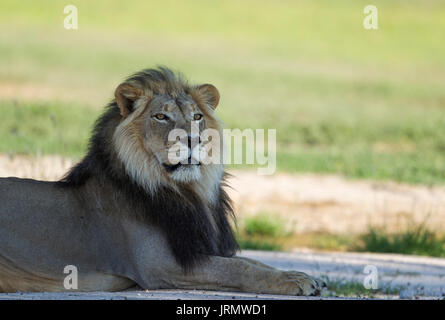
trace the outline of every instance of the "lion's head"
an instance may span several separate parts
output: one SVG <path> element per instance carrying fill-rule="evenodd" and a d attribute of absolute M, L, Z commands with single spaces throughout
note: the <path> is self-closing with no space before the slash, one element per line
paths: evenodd
<path fill-rule="evenodd" d="M 221 145 L 222 129 L 214 113 L 219 101 L 219 93 L 213 85 L 190 85 L 179 75 L 166 68 L 144 70 L 132 76 L 117 87 L 114 100 L 109 103 L 104 113 L 96 122 L 87 155 L 59 182 L 60 186 L 71 188 L 78 191 L 78 196 L 82 198 L 82 193 L 93 193 L 99 203 L 104 199 L 117 207 L 119 215 L 132 217 L 158 226 L 164 233 L 176 258 L 185 270 L 202 259 L 202 253 L 226 256 L 232 256 L 238 247 L 228 219 L 234 215 L 230 200 L 224 189 L 224 173 L 222 161 L 203 162 L 202 153 L 197 157 L 192 144 L 203 145 L 203 150 L 218 151 Z M 181 147 L 187 148 L 184 158 L 185 162 L 180 164 L 171 162 L 170 153 L 176 153 L 174 145 L 178 142 L 168 138 L 173 129 L 182 129 L 186 138 Z M 199 127 L 199 133 L 212 130 L 219 134 L 208 139 L 192 130 L 192 123 Z"/>
<path fill-rule="evenodd" d="M 177 74 L 166 68 L 161 68 L 144 70 L 132 76 L 118 86 L 115 92 L 116 103 L 121 116 L 121 120 L 116 129 L 113 136 L 113 143 L 119 158 L 125 166 L 127 173 L 147 190 L 152 191 L 162 184 L 188 184 L 211 202 L 223 173 L 222 164 L 212 163 L 203 164 L 194 149 L 204 143 L 198 134 L 209 128 L 221 132 L 220 124 L 214 113 L 219 101 L 219 92 L 212 84 L 206 84 L 193 86 L 188 84 L 181 75 Z M 185 141 L 172 140 L 171 135 L 173 129 L 182 129 L 185 134 Z M 206 150 L 210 149 L 209 144 L 216 144 L 213 152 L 220 147 L 221 141 L 210 139 L 206 143 Z M 181 162 L 172 162 L 172 153 L 181 154 L 185 155 Z M 178 150 L 182 145 L 186 150 Z"/>

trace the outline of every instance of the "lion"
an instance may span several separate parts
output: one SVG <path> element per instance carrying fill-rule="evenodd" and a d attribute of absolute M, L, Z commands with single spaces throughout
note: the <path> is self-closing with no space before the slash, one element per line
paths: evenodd
<path fill-rule="evenodd" d="M 193 140 L 200 139 L 191 133 L 191 123 L 198 125 L 200 130 L 210 128 L 222 132 L 221 123 L 214 113 L 220 99 L 219 91 L 212 84 L 190 85 L 184 76 L 165 67 L 141 70 L 116 87 L 114 98 L 107 106 L 101 117 L 96 121 L 86 156 L 59 181 L 50 182 L 13 178 L 0 178 L 0 292 L 53 291 L 118 291 L 137 286 L 143 289 L 194 289 L 292 295 L 318 295 L 327 284 L 302 272 L 279 270 L 259 262 L 236 255 L 239 250 L 231 223 L 234 218 L 231 202 L 225 190 L 227 175 L 222 164 L 214 163 L 204 164 L 196 161 L 173 163 L 168 156 L 173 143 L 168 138 L 170 130 L 181 128 L 187 132 L 189 149 Z M 67 288 L 66 266 L 74 267 L 77 272 L 77 284 Z"/>

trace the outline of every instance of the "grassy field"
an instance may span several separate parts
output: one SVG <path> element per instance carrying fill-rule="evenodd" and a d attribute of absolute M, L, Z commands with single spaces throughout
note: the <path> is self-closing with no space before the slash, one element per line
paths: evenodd
<path fill-rule="evenodd" d="M 357 235 L 345 234 L 330 234 L 325 232 L 311 233 L 294 233 L 286 229 L 286 221 L 277 219 L 272 213 L 262 213 L 243 219 L 239 224 L 237 231 L 237 239 L 242 249 L 287 251 L 297 247 L 302 247 L 319 250 L 328 251 L 378 252 L 440 257 L 445 257 L 445 234 L 429 228 L 423 223 L 414 223 L 408 219 L 395 231 L 390 232 L 384 228 L 370 226 L 366 232 Z"/>
<path fill-rule="evenodd" d="M 445 44 L 442 40 L 445 33 L 445 1 L 373 0 L 379 11 L 379 30 L 370 31 L 363 28 L 363 9 L 367 1 L 269 1 L 258 0 L 234 1 L 70 1 L 78 7 L 79 29 L 74 31 L 63 29 L 63 2 L 2 0 L 0 7 L 0 152 L 58 154 L 79 157 L 85 151 L 87 138 L 93 122 L 103 106 L 111 99 L 114 89 L 124 77 L 140 69 L 160 64 L 181 70 L 193 81 L 214 83 L 223 95 L 218 112 L 228 128 L 277 128 L 277 169 L 286 171 L 336 173 L 355 178 L 389 179 L 413 183 L 444 184 L 445 178 Z"/>

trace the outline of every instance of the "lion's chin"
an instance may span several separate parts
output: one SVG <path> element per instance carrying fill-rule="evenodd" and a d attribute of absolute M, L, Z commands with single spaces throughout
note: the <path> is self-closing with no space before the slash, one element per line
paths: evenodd
<path fill-rule="evenodd" d="M 201 177 L 201 172 L 200 167 L 199 165 L 191 164 L 188 164 L 184 165 L 180 165 L 178 166 L 173 170 L 169 172 L 170 175 L 173 180 L 183 183 L 187 183 L 195 181 L 200 179 Z"/>

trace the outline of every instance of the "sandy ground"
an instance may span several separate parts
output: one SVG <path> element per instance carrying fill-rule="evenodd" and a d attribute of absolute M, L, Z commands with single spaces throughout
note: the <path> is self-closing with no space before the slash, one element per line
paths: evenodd
<path fill-rule="evenodd" d="M 290 174 L 278 173 L 272 176 L 258 176 L 255 171 L 230 171 L 233 175 L 229 182 L 232 188 L 228 190 L 235 204 L 237 215 L 241 217 L 264 212 L 282 217 L 290 228 L 299 233 L 323 231 L 340 234 L 349 233 L 360 233 L 368 230 L 369 225 L 386 227 L 389 231 L 399 229 L 405 222 L 424 222 L 433 229 L 443 230 L 445 226 L 445 187 L 435 187 L 417 186 L 388 182 L 352 181 L 337 176 L 302 174 Z M 34 158 L 20 156 L 12 157 L 0 154 L 0 177 L 13 176 L 46 180 L 57 180 L 74 164 L 73 160 L 54 156 Z"/>
<path fill-rule="evenodd" d="M 235 190 L 230 193 L 236 204 L 237 211 L 248 215 L 263 211 L 275 213 L 286 219 L 296 232 L 325 231 L 333 233 L 361 233 L 368 230 L 369 226 L 384 226 L 390 231 L 396 230 L 406 223 L 425 223 L 433 229 L 443 230 L 445 223 L 445 187 L 436 187 L 416 186 L 391 182 L 351 181 L 337 176 L 304 174 L 294 175 L 281 173 L 268 177 L 256 175 L 254 171 L 249 172 L 235 171 L 231 184 Z"/>
<path fill-rule="evenodd" d="M 378 287 L 396 290 L 390 295 L 375 295 L 374 298 L 395 299 L 442 299 L 445 295 L 445 259 L 382 254 L 330 253 L 318 253 L 311 251 L 298 251 L 290 253 L 282 253 L 245 250 L 242 255 L 259 260 L 275 267 L 287 270 L 299 270 L 318 277 L 327 277 L 328 282 L 358 283 L 361 287 L 366 276 L 363 269 L 368 265 L 376 266 L 378 274 Z M 0 294 L 0 299 L 90 299 L 94 300 L 113 299 L 210 299 L 320 299 L 320 297 L 302 297 L 223 292 L 171 290 L 153 290 L 143 291 L 136 288 L 127 291 L 111 293 L 103 292 L 81 293 L 77 292 L 57 293 L 18 293 Z M 340 298 L 333 292 L 325 291 L 323 298 Z M 363 295 L 367 294 L 368 290 L 364 290 Z"/>

